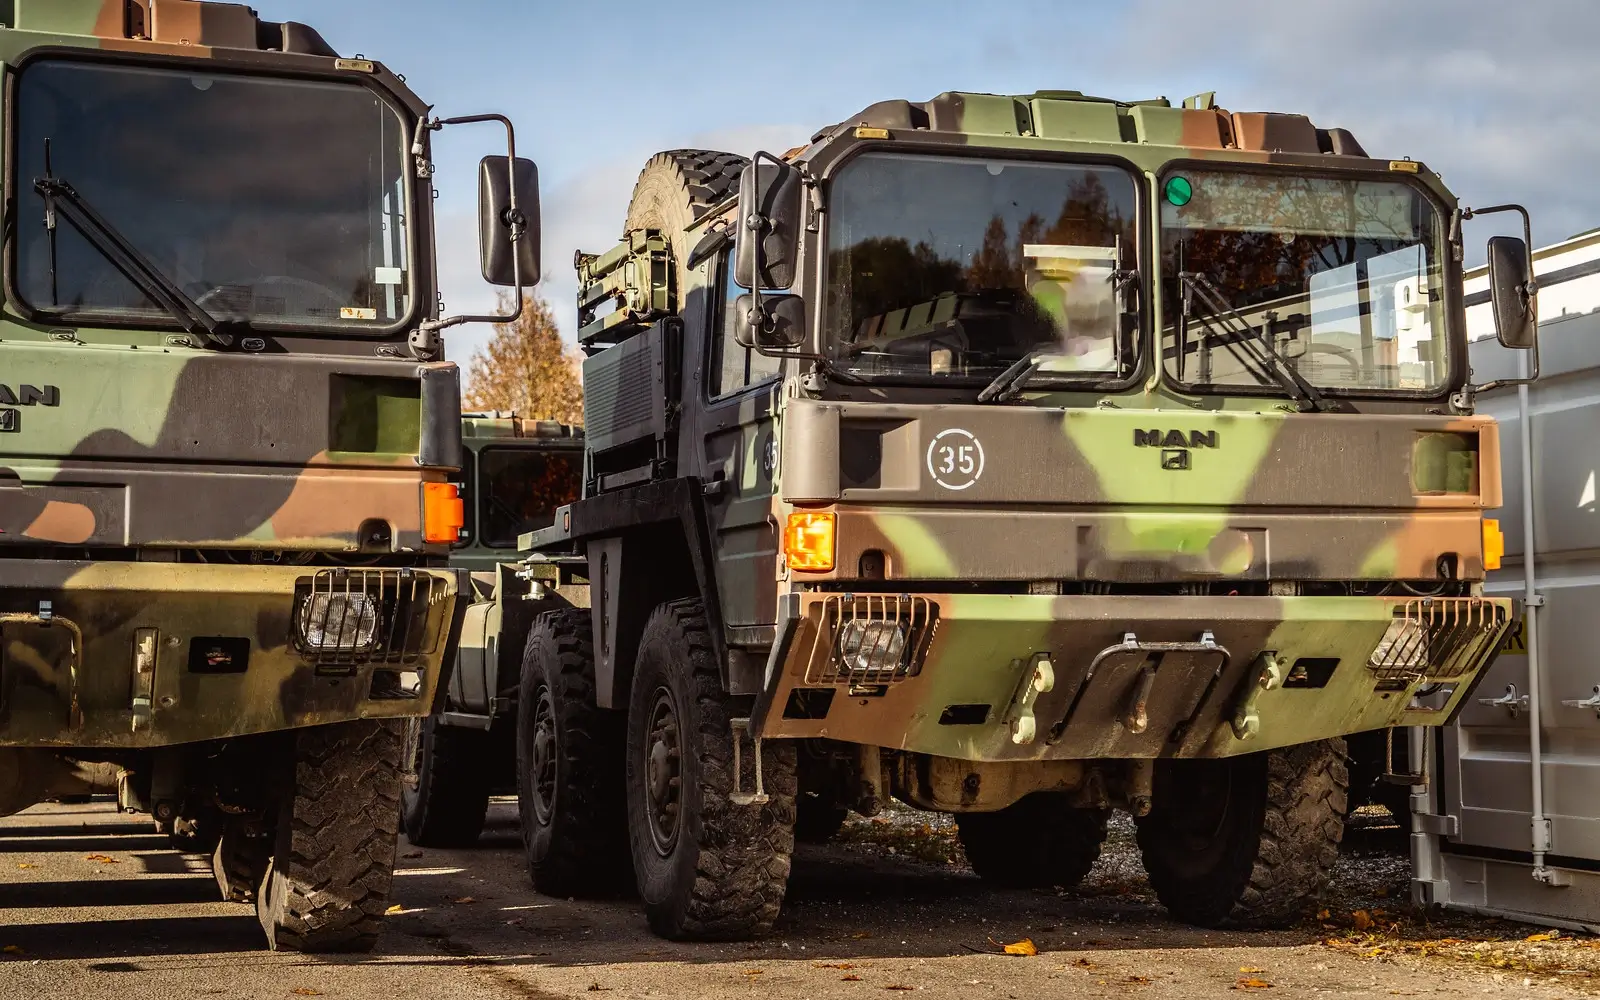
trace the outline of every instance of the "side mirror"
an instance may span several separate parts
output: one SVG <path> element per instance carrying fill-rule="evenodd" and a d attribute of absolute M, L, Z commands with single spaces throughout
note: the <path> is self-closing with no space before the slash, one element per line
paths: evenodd
<path fill-rule="evenodd" d="M 758 153 L 741 175 L 736 243 L 735 282 L 745 288 L 755 288 L 758 270 L 762 289 L 786 289 L 794 284 L 799 250 L 802 199 L 800 170 L 766 153 Z"/>
<path fill-rule="evenodd" d="M 737 326 L 735 330 L 735 338 L 740 345 L 751 348 L 779 351 L 798 349 L 805 341 L 805 311 L 803 298 L 796 295 L 768 295 L 762 297 L 761 303 L 766 322 L 757 325 L 753 317 L 755 300 L 753 295 L 745 294 L 738 297 L 735 302 Z"/>
<path fill-rule="evenodd" d="M 1488 242 L 1488 276 L 1497 335 L 1500 344 L 1511 349 L 1532 349 L 1537 335 L 1537 301 L 1528 246 L 1523 239 L 1509 236 L 1494 236 Z"/>
<path fill-rule="evenodd" d="M 517 285 L 519 273 L 523 287 L 537 284 L 540 274 L 540 219 L 537 166 L 530 159 L 491 155 L 481 159 L 479 170 L 479 231 L 482 274 L 487 283 L 508 287 Z"/>

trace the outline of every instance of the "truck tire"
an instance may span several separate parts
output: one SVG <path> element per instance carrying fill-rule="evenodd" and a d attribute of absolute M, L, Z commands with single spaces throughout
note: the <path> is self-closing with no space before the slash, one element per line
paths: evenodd
<path fill-rule="evenodd" d="M 491 746 L 488 732 L 445 725 L 435 715 L 419 721 L 423 729 L 417 745 L 416 787 L 401 783 L 402 828 L 410 844 L 432 848 L 459 848 L 473 846 L 478 840 L 484 825 L 490 796 Z"/>
<path fill-rule="evenodd" d="M 1337 858 L 1344 825 L 1348 782 L 1345 740 L 1334 739 L 1220 760 L 1158 760 L 1152 812 L 1137 820 L 1137 837 L 1149 879 L 1161 902 L 1175 918 L 1204 927 L 1281 925 L 1292 921 L 1324 884 Z"/>
<path fill-rule="evenodd" d="M 1028 795 L 1004 809 L 992 812 L 958 814 L 956 818 L 958 836 L 970 865 L 979 878 L 1005 888 L 1030 888 L 1075 887 L 1089 873 L 1099 856 L 1107 831 L 1108 810 L 1075 808 L 1062 793 L 1040 792 Z"/>
<path fill-rule="evenodd" d="M 650 926 L 659 935 L 676 940 L 734 940 L 769 933 L 781 910 L 793 849 L 797 784 L 795 746 L 784 740 L 763 743 L 765 803 L 735 804 L 733 711 L 724 690 L 700 600 L 684 599 L 657 606 L 644 628 L 636 662 L 629 709 L 626 769 L 628 824 L 639 889 Z M 755 790 L 754 748 L 744 748 L 738 785 L 745 793 Z"/>
<path fill-rule="evenodd" d="M 399 821 L 399 786 L 400 722 L 357 720 L 295 731 L 293 783 L 279 805 L 273 855 L 256 900 L 257 914 L 272 949 L 311 952 L 354 952 L 371 950 L 377 939 L 391 889 Z"/>
<path fill-rule="evenodd" d="M 526 642 L 518 692 L 516 776 L 523 842 L 533 885 L 542 894 L 558 896 L 609 896 L 632 891 L 633 881 L 623 794 L 624 715 L 597 707 L 590 613 L 587 609 L 569 609 L 544 615 L 534 623 Z"/>
<path fill-rule="evenodd" d="M 246 903 L 254 902 L 271 860 L 274 842 L 271 832 L 241 818 L 231 818 L 225 823 L 211 856 L 212 871 L 223 901 Z"/>
<path fill-rule="evenodd" d="M 737 194 L 741 172 L 748 162 L 746 157 L 724 152 L 680 149 L 658 153 L 647 162 L 636 182 L 625 223 L 624 235 L 638 229 L 658 229 L 669 240 L 676 265 L 677 290 L 687 287 L 688 270 L 683 266 L 691 249 L 685 230 L 710 208 Z"/>

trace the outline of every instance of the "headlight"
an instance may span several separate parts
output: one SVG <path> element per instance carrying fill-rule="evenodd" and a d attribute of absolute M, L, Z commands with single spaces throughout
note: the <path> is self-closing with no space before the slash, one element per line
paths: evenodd
<path fill-rule="evenodd" d="M 379 618 L 379 605 L 375 597 L 360 593 L 313 593 L 303 597 L 299 610 L 299 628 L 305 647 L 314 650 L 352 652 L 364 652 L 375 648 Z"/>
<path fill-rule="evenodd" d="M 1389 626 L 1370 657 L 1369 664 L 1375 670 L 1401 670 L 1419 672 L 1425 672 L 1430 665 L 1428 628 L 1420 622 L 1404 619 L 1395 619 Z"/>
<path fill-rule="evenodd" d="M 902 665 L 906 649 L 906 629 L 899 621 L 870 621 L 854 620 L 846 623 L 841 629 L 838 642 L 838 655 L 846 670 L 857 672 L 894 670 Z"/>

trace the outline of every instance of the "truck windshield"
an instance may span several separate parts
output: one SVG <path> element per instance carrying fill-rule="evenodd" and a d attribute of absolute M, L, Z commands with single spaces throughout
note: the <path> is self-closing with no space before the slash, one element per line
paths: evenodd
<path fill-rule="evenodd" d="M 479 457 L 479 487 L 482 497 L 482 545 L 498 548 L 514 547 L 520 534 L 551 526 L 557 508 L 582 496 L 582 452 L 573 450 L 539 451 L 516 448 L 484 448 Z"/>
<path fill-rule="evenodd" d="M 74 321 L 173 326 L 172 310 L 158 303 L 69 219 L 49 211 L 37 182 L 55 177 L 71 189 L 148 262 L 216 321 L 270 329 L 380 334 L 404 320 L 411 309 L 404 175 L 409 140 L 401 116 L 372 90 L 359 85 L 66 61 L 33 63 L 19 77 L 14 188 L 17 200 L 16 290 L 35 312 Z"/>
<path fill-rule="evenodd" d="M 1443 294 L 1444 236 L 1440 216 L 1428 197 L 1403 182 L 1186 168 L 1168 175 L 1162 183 L 1161 238 L 1164 362 L 1170 377 L 1196 388 L 1259 387 L 1278 393 L 1283 385 L 1371 393 L 1390 391 L 1433 393 L 1443 390 L 1449 373 Z"/>
<path fill-rule="evenodd" d="M 830 192 L 825 331 L 836 369 L 855 375 L 934 384 L 955 380 L 983 386 L 1014 363 L 1032 354 L 1041 366 L 1029 384 L 1115 380 L 1129 377 L 1137 366 L 1137 325 L 1122 306 L 1135 259 L 1136 185 L 1130 173 L 1113 167 L 871 152 L 842 169 Z"/>

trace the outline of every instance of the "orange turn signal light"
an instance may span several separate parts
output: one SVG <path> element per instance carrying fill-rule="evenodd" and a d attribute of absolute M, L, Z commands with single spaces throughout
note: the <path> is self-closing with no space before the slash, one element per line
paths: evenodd
<path fill-rule="evenodd" d="M 792 570 L 827 572 L 834 568 L 836 515 L 830 512 L 800 511 L 788 514 L 784 534 L 784 549 L 788 567 Z"/>
<path fill-rule="evenodd" d="M 1500 569 L 1505 550 L 1505 537 L 1496 519 L 1484 519 L 1482 523 L 1483 541 L 1483 562 L 1485 570 L 1496 570 Z"/>
<path fill-rule="evenodd" d="M 423 515 L 423 541 L 430 543 L 455 543 L 465 522 L 464 515 L 464 505 L 454 484 L 443 482 L 427 482 L 422 485 Z"/>

